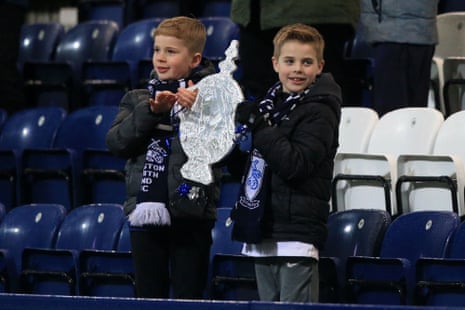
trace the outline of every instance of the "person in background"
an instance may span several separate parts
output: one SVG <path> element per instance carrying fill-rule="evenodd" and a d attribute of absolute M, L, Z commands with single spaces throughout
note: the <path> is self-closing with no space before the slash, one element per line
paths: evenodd
<path fill-rule="evenodd" d="M 412 0 L 408 1 L 388 0 L 361 0 L 361 28 L 366 39 L 374 48 L 374 57 L 373 106 L 380 116 L 395 109 L 406 107 L 426 107 L 428 102 L 428 96 L 430 84 L 431 64 L 438 38 L 436 23 L 436 18 L 438 6 L 438 0 Z"/>
<path fill-rule="evenodd" d="M 137 296 L 145 298 L 172 298 L 195 299 L 202 298 L 207 279 L 211 241 L 211 232 L 216 216 L 215 208 L 219 197 L 219 186 L 215 182 L 208 186 L 199 188 L 199 195 L 204 200 L 189 199 L 181 195 L 178 187 L 184 183 L 179 169 L 187 158 L 182 149 L 179 141 L 177 113 L 182 113 L 182 109 L 188 109 L 195 101 L 197 91 L 186 87 L 215 72 L 213 64 L 202 57 L 202 53 L 206 39 L 206 31 L 204 26 L 199 20 L 182 16 L 163 20 L 154 31 L 154 47 L 153 62 L 156 78 L 150 81 L 150 91 L 146 89 L 131 90 L 121 100 L 118 113 L 106 137 L 108 147 L 114 154 L 128 159 L 126 166 L 127 199 L 124 206 L 126 212 L 129 216 L 132 252 L 134 263 Z M 183 207 L 189 210 L 197 210 L 195 214 L 182 214 Z"/>
<path fill-rule="evenodd" d="M 269 64 L 269 60 L 273 54 L 273 48 L 272 41 L 274 36 L 282 26 L 295 23 L 303 23 L 314 27 L 324 36 L 326 45 L 324 57 L 327 63 L 324 70 L 332 73 L 336 81 L 342 88 L 344 105 L 356 106 L 360 104 L 360 96 L 357 91 L 358 83 L 347 70 L 344 64 L 344 55 L 345 45 L 353 39 L 359 18 L 359 0 L 307 0 L 303 1 L 297 0 L 232 0 L 231 11 L 231 19 L 240 26 L 240 38 L 239 55 L 242 72 L 241 83 L 244 88 L 246 97 L 253 97 L 259 100 L 265 95 L 268 88 L 276 82 L 277 78 Z"/>
<path fill-rule="evenodd" d="M 325 40 L 315 28 L 300 23 L 284 26 L 274 37 L 273 69 L 278 74 L 279 82 L 272 86 L 259 104 L 248 101 L 239 104 L 236 110 L 236 120 L 251 132 L 253 149 L 248 160 L 239 197 L 231 213 L 233 222 L 232 239 L 245 242 L 242 253 L 255 258 L 255 270 L 260 299 L 264 301 L 305 302 L 318 302 L 319 292 L 318 257 L 327 235 L 327 222 L 335 153 L 338 146 L 338 132 L 341 109 L 341 90 L 330 73 L 322 73 L 325 62 L 323 55 Z"/>

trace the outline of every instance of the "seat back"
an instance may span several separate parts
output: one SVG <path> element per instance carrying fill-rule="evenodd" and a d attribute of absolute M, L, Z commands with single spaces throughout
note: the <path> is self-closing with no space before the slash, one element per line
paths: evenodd
<path fill-rule="evenodd" d="M 119 251 L 127 252 L 131 251 L 131 246 L 130 233 L 129 222 L 125 221 L 123 224 L 120 232 L 116 250 Z"/>
<path fill-rule="evenodd" d="M 57 22 L 48 22 L 46 23 L 41 23 L 25 24 L 21 26 L 20 41 L 18 60 L 18 67 L 21 73 L 22 71 L 24 63 L 34 61 L 51 61 L 54 56 L 55 50 L 65 32 L 64 26 Z"/>
<path fill-rule="evenodd" d="M 81 67 L 84 61 L 102 61 L 111 59 L 113 48 L 117 38 L 119 29 L 116 23 L 111 21 L 89 21 L 80 23 L 68 30 L 56 48 L 55 61 L 60 62 L 68 62 L 72 67 L 75 80 L 80 80 L 81 74 Z"/>
<path fill-rule="evenodd" d="M 23 154 L 23 150 L 34 148 L 49 148 L 51 147 L 57 131 L 65 118 L 67 112 L 63 109 L 58 107 L 50 107 L 48 108 L 34 108 L 21 110 L 11 115 L 6 121 L 0 133 L 0 201 L 4 203 L 8 210 L 17 205 L 21 200 L 21 194 L 20 186 L 23 167 L 21 159 Z"/>
<path fill-rule="evenodd" d="M 207 0 L 205 2 L 202 14 L 203 17 L 216 17 L 220 16 L 224 17 L 228 17 L 230 16 L 231 6 L 231 1 L 229 0 Z"/>
<path fill-rule="evenodd" d="M 383 210 L 367 209 L 353 209 L 331 213 L 328 219 L 328 234 L 325 246 L 320 252 L 319 266 L 320 276 L 319 280 L 320 284 L 320 302 L 341 302 L 345 301 L 345 267 L 348 256 L 378 256 L 380 247 L 386 229 L 391 222 L 391 218 L 388 212 Z"/>
<path fill-rule="evenodd" d="M 125 218 L 122 206 L 117 204 L 90 204 L 75 208 L 68 213 L 63 221 L 63 224 L 58 232 L 55 248 L 60 249 L 82 250 L 87 249 L 114 250 L 116 247 L 121 227 Z"/>
<path fill-rule="evenodd" d="M 231 237 L 232 223 L 229 218 L 231 210 L 231 207 L 221 207 L 217 209 L 217 220 L 214 227 L 212 231 L 212 235 L 213 241 L 211 249 L 211 254 L 212 258 L 215 254 L 240 254 L 242 247 L 242 243 L 232 240 Z"/>
<path fill-rule="evenodd" d="M 460 222 L 459 216 L 455 213 L 447 211 L 418 211 L 400 215 L 391 223 L 386 232 L 382 244 L 380 254 L 381 257 L 399 257 L 408 259 L 413 265 L 419 257 L 444 257 L 449 243 L 454 233 Z"/>
<path fill-rule="evenodd" d="M 339 129 L 339 145 L 338 152 L 365 153 L 367 149 L 371 134 L 379 119 L 379 117 L 376 111 L 370 108 L 360 107 L 343 107 L 341 110 L 341 119 Z"/>
<path fill-rule="evenodd" d="M 38 107 L 19 111 L 13 114 L 8 118 L 3 127 L 0 134 L 0 149 L 15 149 L 19 150 L 27 148 L 47 148 L 51 147 L 57 131 L 67 114 L 64 109 L 57 107 Z"/>
<path fill-rule="evenodd" d="M 76 110 L 68 115 L 58 130 L 53 145 L 54 148 L 68 148 L 81 151 L 85 149 L 107 149 L 105 141 L 106 134 L 116 116 L 118 110 L 118 106 L 92 106 Z"/>
<path fill-rule="evenodd" d="M 57 232 L 65 216 L 66 212 L 65 208 L 61 205 L 55 204 L 32 204 L 18 206 L 12 209 L 8 212 L 0 223 L 0 248 L 8 251 L 2 259 L 7 259 L 11 264 L 12 269 L 7 270 L 11 281 L 10 283 L 12 291 L 16 287 L 17 277 L 21 268 L 21 257 L 23 249 L 27 247 L 42 248 L 51 248 L 54 244 Z"/>
<path fill-rule="evenodd" d="M 78 8 L 79 14 L 79 18 L 80 22 L 92 20 L 110 20 L 116 23 L 120 29 L 124 27 L 125 17 L 125 1 L 121 0 L 107 0 L 103 1 L 99 0 L 86 0 L 84 1 L 79 1 Z"/>
<path fill-rule="evenodd" d="M 149 18 L 158 17 L 167 18 L 176 16 L 180 15 L 181 11 L 180 5 L 180 1 L 176 0 L 146 0 L 141 3 L 142 19 Z"/>
<path fill-rule="evenodd" d="M 351 210 L 341 211 L 330 214 L 327 225 L 328 229 L 328 236 L 324 248 L 321 252 L 321 256 L 337 257 L 343 260 L 349 256 L 374 256 L 379 253 L 380 247 L 385 231 L 391 222 L 391 217 L 386 211 L 374 209 L 353 209 Z"/>
<path fill-rule="evenodd" d="M 465 160 L 465 146 L 463 142 L 465 138 L 465 111 L 459 111 L 447 117 L 441 127 L 437 135 L 433 150 L 433 154 L 440 155 L 456 155 Z"/>
<path fill-rule="evenodd" d="M 455 232 L 447 250 L 446 255 L 447 258 L 458 259 L 465 259 L 465 247 L 464 249 L 465 241 L 465 222 L 462 222 L 457 228 Z"/>
<path fill-rule="evenodd" d="M 152 35 L 153 31 L 162 20 L 162 18 L 150 18 L 148 19 L 140 20 L 129 24 L 124 28 L 122 30 L 119 35 L 114 48 L 112 56 L 112 61 L 123 61 L 129 63 L 130 77 L 132 87 L 135 88 L 138 84 L 138 66 L 140 61 L 145 60 L 150 62 L 153 54 L 153 37 Z"/>
<path fill-rule="evenodd" d="M 225 50 L 229 47 L 231 40 L 239 40 L 239 27 L 228 17 L 224 17 L 218 16 L 216 17 L 203 17 L 199 19 L 205 26 L 207 33 L 207 38 L 203 54 L 207 59 L 217 62 L 225 58 Z"/>
<path fill-rule="evenodd" d="M 457 44 L 457 42 L 462 42 L 465 38 L 465 30 L 463 26 L 465 19 L 465 12 L 448 12 L 450 13 L 439 14 L 437 17 L 437 25 L 439 40 L 438 44 L 436 46 L 434 55 L 441 58 L 465 56 L 465 46 L 462 44 Z"/>
<path fill-rule="evenodd" d="M 367 151 L 368 153 L 397 155 L 402 154 L 431 154 L 438 131 L 444 120 L 443 114 L 437 110 L 432 108 L 402 108 L 387 113 L 382 116 L 375 127 L 370 138 Z"/>

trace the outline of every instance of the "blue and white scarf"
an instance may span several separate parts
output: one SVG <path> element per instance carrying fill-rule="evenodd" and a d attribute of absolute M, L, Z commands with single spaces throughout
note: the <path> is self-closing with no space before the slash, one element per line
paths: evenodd
<path fill-rule="evenodd" d="M 151 141 L 147 148 L 146 156 L 142 174 L 141 186 L 137 198 L 136 208 L 129 216 L 129 221 L 132 226 L 155 225 L 171 225 L 171 219 L 166 205 L 168 202 L 168 164 L 170 152 L 170 141 L 173 136 L 173 131 L 166 134 L 151 138 Z M 176 94 L 178 87 L 187 87 L 187 82 L 183 80 L 163 81 L 155 79 L 149 81 L 148 88 L 153 99 L 158 91 L 168 90 Z M 176 119 L 175 112 L 171 111 L 170 125 L 175 126 L 178 122 Z"/>
<path fill-rule="evenodd" d="M 241 188 L 237 202 L 231 212 L 231 218 L 234 222 L 232 233 L 232 239 L 248 243 L 259 243 L 262 239 L 262 221 L 267 203 L 269 199 L 269 191 L 270 173 L 266 163 L 262 155 L 258 150 L 254 148 L 249 156 L 246 168 L 247 172 L 244 176 L 241 183 Z M 264 99 L 259 103 L 259 111 L 269 126 L 277 126 L 290 114 L 306 95 L 310 92 L 310 87 L 301 93 L 291 94 L 287 95 L 282 93 L 282 85 L 279 81 L 270 89 Z M 282 95 L 288 96 L 280 100 L 277 97 Z"/>

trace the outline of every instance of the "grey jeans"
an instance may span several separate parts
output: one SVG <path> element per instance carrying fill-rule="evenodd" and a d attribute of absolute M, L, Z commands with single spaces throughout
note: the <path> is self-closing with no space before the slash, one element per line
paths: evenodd
<path fill-rule="evenodd" d="M 318 264 L 317 260 L 307 257 L 271 257 L 269 258 L 257 258 L 255 262 L 255 270 L 259 295 L 261 301 L 303 302 L 318 302 L 319 290 L 319 281 Z"/>

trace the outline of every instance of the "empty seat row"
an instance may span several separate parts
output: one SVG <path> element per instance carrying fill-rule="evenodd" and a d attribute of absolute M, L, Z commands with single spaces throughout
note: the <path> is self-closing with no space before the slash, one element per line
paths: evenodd
<path fill-rule="evenodd" d="M 184 6 L 189 6 L 191 2 L 187 2 L 176 0 L 130 0 L 126 1 L 120 0 L 82 0 L 78 2 L 79 18 L 80 22 L 91 20 L 109 19 L 117 23 L 121 27 L 141 19 L 151 18 L 170 17 L 181 15 L 195 16 L 196 15 L 201 17 L 216 16 L 229 17 L 231 4 L 231 0 L 209 0 L 195 3 L 195 6 L 184 9 Z"/>
<path fill-rule="evenodd" d="M 67 210 L 84 203 L 101 202 L 123 203 L 125 196 L 124 159 L 113 156 L 108 150 L 105 143 L 105 136 L 117 113 L 117 106 L 96 106 L 76 110 L 70 114 L 61 108 L 55 107 L 34 108 L 23 110 L 9 116 L 0 131 L 0 200 L 9 210 L 17 205 L 29 203 L 56 203 L 64 205 Z"/>
<path fill-rule="evenodd" d="M 379 118 L 374 111 L 366 108 L 343 108 L 340 129 L 340 147 L 335 159 L 332 203 L 333 211 L 356 208 L 371 208 L 387 210 L 393 216 L 417 210 L 450 210 L 464 216 L 464 167 L 465 150 L 462 143 L 465 132 L 464 123 L 465 111 L 456 112 L 445 119 L 438 110 L 431 108 L 406 108 L 395 110 Z"/>
<path fill-rule="evenodd" d="M 80 206 L 67 213 L 65 208 L 61 205 L 55 204 L 32 204 L 19 206 L 6 213 L 0 223 L 0 259 L 1 263 L 0 278 L 0 285 L 2 292 L 20 292 L 27 293 L 77 295 L 81 292 L 89 292 L 96 282 L 90 280 L 95 276 L 97 281 L 102 272 L 96 272 L 97 259 L 92 259 L 95 255 L 100 257 L 100 252 L 111 251 L 124 252 L 127 274 L 131 274 L 132 266 L 128 233 L 128 228 L 122 206 L 118 204 L 93 204 Z M 126 283 L 133 293 L 133 281 L 127 276 Z"/>
<path fill-rule="evenodd" d="M 65 32 L 62 25 L 56 23 L 34 24 L 23 25 L 21 36 L 18 67 L 23 76 L 29 104 L 33 106 L 60 106 L 70 111 L 80 107 L 92 105 L 117 105 L 123 94 L 131 88 L 146 87 L 146 83 L 153 68 L 152 63 L 153 44 L 152 31 L 162 21 L 161 17 L 137 21 L 121 29 L 113 22 L 105 20 L 82 22 Z M 227 17 L 201 18 L 207 29 L 207 41 L 203 56 L 215 62 L 225 58 L 224 52 L 232 39 L 238 39 L 238 26 Z"/>
<path fill-rule="evenodd" d="M 393 219 L 386 211 L 373 209 L 356 209 L 331 213 L 328 222 L 328 237 L 324 249 L 320 250 L 319 266 L 320 294 L 320 302 L 361 304 L 420 305 L 431 305 L 452 306 L 463 305 L 465 295 L 462 288 L 465 283 L 464 269 L 465 263 L 463 252 L 464 242 L 465 222 L 461 222 L 457 214 L 449 211 L 420 211 L 404 214 Z M 214 244 L 211 281 L 212 297 L 219 299 L 254 300 L 258 298 L 254 272 L 254 259 L 240 254 L 241 244 L 230 240 L 230 229 L 227 210 L 223 210 L 224 216 L 218 216 L 215 238 L 223 240 L 220 246 Z"/>

